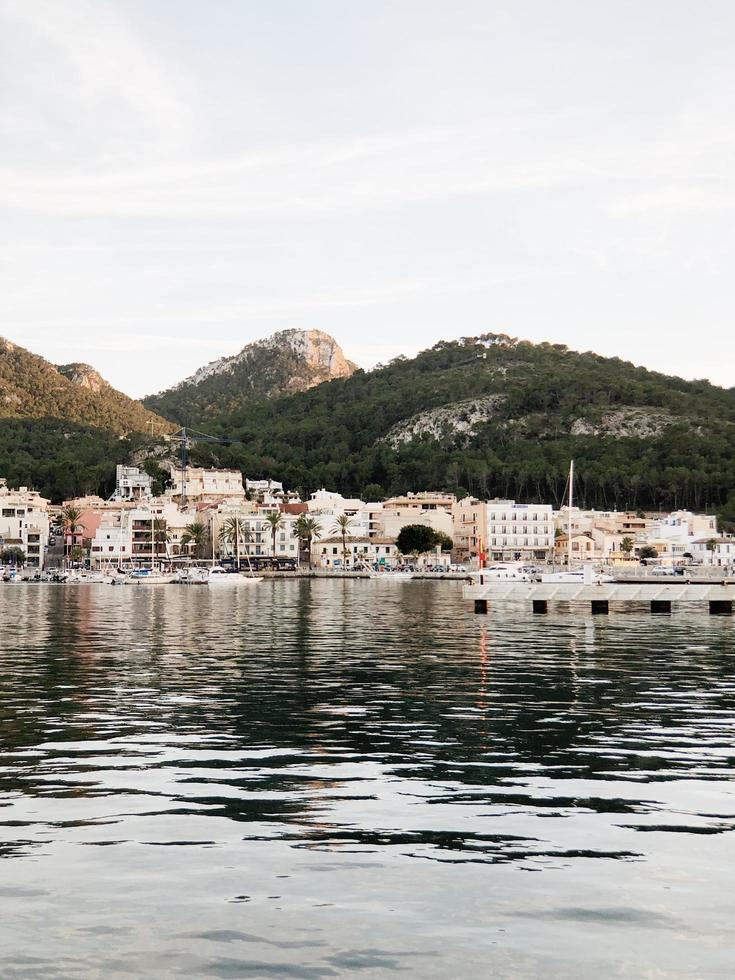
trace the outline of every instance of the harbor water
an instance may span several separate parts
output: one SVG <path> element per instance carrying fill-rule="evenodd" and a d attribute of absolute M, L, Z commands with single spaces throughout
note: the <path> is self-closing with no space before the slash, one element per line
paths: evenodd
<path fill-rule="evenodd" d="M 634 610 L 593 618 L 585 609 L 541 618 L 518 605 L 475 617 L 455 582 L 302 579 L 239 589 L 0 584 L 0 969 L 2 978 L 183 977 L 331 978 L 624 977 L 731 977 L 735 971 L 735 621 L 686 611 L 662 618 Z"/>

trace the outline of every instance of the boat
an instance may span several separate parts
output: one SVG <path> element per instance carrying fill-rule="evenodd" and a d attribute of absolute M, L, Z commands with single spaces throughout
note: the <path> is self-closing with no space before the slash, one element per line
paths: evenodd
<path fill-rule="evenodd" d="M 262 577 L 246 575 L 234 571 L 230 571 L 222 566 L 215 565 L 211 567 L 199 566 L 191 566 L 180 569 L 173 580 L 178 584 L 195 585 L 230 586 L 236 586 L 256 584 L 263 581 Z"/>
<path fill-rule="evenodd" d="M 469 573 L 470 579 L 477 580 L 475 584 L 483 584 L 487 581 L 501 580 L 522 581 L 531 581 L 537 579 L 538 575 L 535 569 L 523 564 L 515 562 L 499 563 Z"/>
<path fill-rule="evenodd" d="M 540 581 L 544 583 L 575 584 L 599 584 L 613 582 L 614 578 L 600 569 L 596 569 L 587 563 L 581 566 L 573 567 L 573 528 L 572 515 L 574 484 L 574 460 L 571 460 L 568 480 L 569 486 L 568 509 L 567 546 L 567 568 L 560 571 L 545 573 L 540 576 Z"/>
<path fill-rule="evenodd" d="M 156 569 L 139 568 L 141 569 L 135 569 L 126 576 L 126 584 L 143 585 L 162 585 L 172 583 L 176 577 L 175 573 L 169 573 Z"/>
<path fill-rule="evenodd" d="M 610 583 L 615 581 L 613 576 L 603 571 L 596 569 L 589 565 L 579 569 L 570 569 L 557 572 L 547 573 L 542 574 L 538 580 L 544 583 L 566 583 L 589 584 Z"/>

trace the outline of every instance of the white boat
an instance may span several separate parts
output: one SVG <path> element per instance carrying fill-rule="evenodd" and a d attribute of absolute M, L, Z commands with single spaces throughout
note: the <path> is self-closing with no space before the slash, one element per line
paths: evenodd
<path fill-rule="evenodd" d="M 530 581 L 538 577 L 535 573 L 526 566 L 519 563 L 498 563 L 473 572 L 469 573 L 472 580 L 477 580 L 475 584 L 483 584 L 488 581 L 500 580 L 521 581 Z"/>
<path fill-rule="evenodd" d="M 177 576 L 173 573 L 166 573 L 156 569 L 150 569 L 143 568 L 139 569 L 135 569 L 126 576 L 126 584 L 145 585 L 162 585 L 172 583 Z"/>
<path fill-rule="evenodd" d="M 256 584 L 263 581 L 262 577 L 250 576 L 235 572 L 231 572 L 222 566 L 203 567 L 197 566 L 191 566 L 180 569 L 174 580 L 177 584 L 196 585 L 231 586 L 236 586 Z"/>
<path fill-rule="evenodd" d="M 590 566 L 586 566 L 580 569 L 564 570 L 557 572 L 541 574 L 540 579 L 541 583 L 565 583 L 590 584 L 609 583 L 615 581 L 614 577 L 600 570 L 596 570 Z"/>
<path fill-rule="evenodd" d="M 221 586 L 236 586 L 252 584 L 256 584 L 262 581 L 262 577 L 249 576 L 236 572 L 232 572 L 221 566 L 214 566 L 205 570 L 207 574 L 206 583 L 210 585 Z"/>

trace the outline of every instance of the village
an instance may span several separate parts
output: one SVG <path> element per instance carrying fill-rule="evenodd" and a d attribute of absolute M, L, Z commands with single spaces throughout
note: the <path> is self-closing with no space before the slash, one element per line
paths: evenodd
<path fill-rule="evenodd" d="M 27 487 L 12 488 L 0 477 L 0 562 L 5 566 L 39 570 L 75 566 L 98 570 L 152 566 L 168 560 L 243 561 L 259 571 L 353 572 L 362 568 L 395 569 L 410 563 L 413 569 L 462 574 L 492 562 L 563 563 L 590 562 L 612 566 L 650 565 L 662 575 L 687 566 L 712 566 L 730 572 L 735 566 L 735 538 L 719 530 L 716 516 L 681 510 L 669 513 L 589 510 L 507 500 L 485 500 L 438 491 L 409 492 L 380 501 L 364 501 L 322 488 L 312 492 L 306 501 L 274 480 L 244 480 L 240 471 L 187 466 L 175 471 L 172 486 L 155 496 L 152 477 L 138 467 L 117 465 L 115 491 L 107 501 L 95 495 L 71 499 L 57 506 Z M 432 547 L 402 553 L 397 543 L 402 529 L 416 524 L 431 530 Z"/>

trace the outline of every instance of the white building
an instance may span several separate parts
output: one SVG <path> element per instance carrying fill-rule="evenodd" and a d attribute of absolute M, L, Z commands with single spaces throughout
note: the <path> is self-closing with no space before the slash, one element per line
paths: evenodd
<path fill-rule="evenodd" d="M 14 490 L 8 488 L 6 479 L 0 479 L 0 549 L 19 548 L 24 552 L 27 567 L 43 569 L 49 535 L 49 518 L 47 510 L 49 501 L 37 492 L 24 487 Z"/>
<path fill-rule="evenodd" d="M 452 511 L 454 532 L 453 537 L 457 558 L 462 561 L 471 561 L 483 556 L 487 561 L 544 560 L 553 552 L 555 534 L 552 505 L 548 504 L 523 504 L 510 500 L 493 500 L 485 502 L 472 497 L 467 497 L 454 503 Z"/>
<path fill-rule="evenodd" d="M 118 464 L 116 468 L 116 488 L 111 498 L 114 501 L 130 501 L 150 498 L 152 494 L 152 477 L 137 467 L 122 465 Z"/>
<path fill-rule="evenodd" d="M 346 536 L 343 550 L 342 536 L 332 536 L 312 542 L 312 562 L 316 567 L 340 569 L 360 568 L 365 565 L 384 565 L 391 567 L 396 564 L 398 557 L 395 541 L 387 538 L 360 536 Z"/>
<path fill-rule="evenodd" d="M 349 529 L 349 533 L 354 536 L 368 536 L 371 531 L 370 518 L 371 508 L 377 512 L 377 505 L 368 505 L 359 498 L 345 498 L 339 493 L 328 491 L 323 488 L 311 494 L 307 504 L 309 516 L 317 518 L 320 522 L 323 536 L 335 533 L 337 517 L 347 516 L 351 522 Z M 376 532 L 376 526 L 371 529 Z"/>
<path fill-rule="evenodd" d="M 396 539 L 403 527 L 415 524 L 427 526 L 452 538 L 454 531 L 452 515 L 452 508 L 457 498 L 452 494 L 429 492 L 409 493 L 404 495 L 392 497 L 379 504 L 367 504 L 370 535 Z"/>
<path fill-rule="evenodd" d="M 242 473 L 238 470 L 212 469 L 188 466 L 183 469 L 172 468 L 171 475 L 174 485 L 166 494 L 171 500 L 188 504 L 200 502 L 216 503 L 226 499 L 245 500 L 245 491 L 242 480 Z"/>
<path fill-rule="evenodd" d="M 694 540 L 691 544 L 691 553 L 695 561 L 702 563 L 700 564 L 730 569 L 735 569 L 735 537 L 711 537 Z"/>

